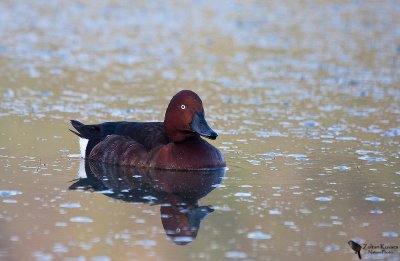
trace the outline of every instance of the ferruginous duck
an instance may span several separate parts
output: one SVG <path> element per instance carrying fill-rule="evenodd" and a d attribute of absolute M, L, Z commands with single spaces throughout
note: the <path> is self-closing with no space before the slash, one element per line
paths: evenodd
<path fill-rule="evenodd" d="M 220 169 L 225 167 L 226 163 L 221 152 L 202 138 L 201 136 L 214 140 L 218 137 L 217 133 L 210 128 L 206 121 L 202 101 L 197 94 L 189 90 L 184 90 L 177 93 L 171 100 L 165 114 L 164 122 L 108 122 L 92 125 L 86 125 L 74 120 L 70 120 L 72 125 L 77 131 L 70 130 L 80 137 L 81 152 L 82 156 L 89 160 L 102 162 L 108 164 L 165 169 L 188 170 Z"/>

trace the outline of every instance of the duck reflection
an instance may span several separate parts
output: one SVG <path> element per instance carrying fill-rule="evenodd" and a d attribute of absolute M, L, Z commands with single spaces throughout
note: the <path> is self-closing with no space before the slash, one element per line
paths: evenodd
<path fill-rule="evenodd" d="M 107 196 L 112 198 L 129 202 L 140 202 L 160 205 L 160 209 L 161 221 L 167 235 L 172 239 L 175 244 L 181 245 L 185 245 L 193 241 L 196 237 L 201 223 L 204 218 L 214 211 L 211 206 L 199 206 L 198 200 L 205 196 L 221 183 L 222 179 L 225 174 L 225 169 L 209 171 L 180 171 L 149 169 L 140 169 L 129 167 L 110 165 L 82 160 L 79 172 L 78 177 L 69 188 L 71 190 L 80 190 L 100 192 Z"/>

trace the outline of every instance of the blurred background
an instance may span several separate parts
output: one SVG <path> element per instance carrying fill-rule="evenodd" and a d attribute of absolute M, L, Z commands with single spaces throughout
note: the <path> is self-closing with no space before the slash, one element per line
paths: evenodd
<path fill-rule="evenodd" d="M 233 259 L 256 260 L 357 260 L 356 256 L 346 243 L 351 239 L 361 243 L 399 245 L 400 149 L 400 5 L 398 1 L 199 1 L 53 1 L 3 0 L 0 5 L 0 162 L 3 170 L 0 176 L 0 259 L 7 260 L 227 260 Z M 203 99 L 207 122 L 220 136 L 211 143 L 223 151 L 229 168 L 221 184 L 201 201 L 202 205 L 210 205 L 215 211 L 203 220 L 196 239 L 184 246 L 174 244 L 163 229 L 158 205 L 124 202 L 96 193 L 68 190 L 79 169 L 80 159 L 70 156 L 79 152 L 77 137 L 68 131 L 70 118 L 89 123 L 109 121 L 162 121 L 170 98 L 181 89 L 192 89 Z M 391 254 L 369 254 L 364 250 L 362 258 L 399 260 L 399 252 Z"/>

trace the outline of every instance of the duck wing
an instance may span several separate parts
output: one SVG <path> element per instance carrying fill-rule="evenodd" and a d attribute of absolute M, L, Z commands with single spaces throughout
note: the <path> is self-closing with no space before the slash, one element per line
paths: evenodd
<path fill-rule="evenodd" d="M 105 139 L 98 143 L 92 150 L 88 157 L 90 160 L 102 162 L 108 164 L 114 165 L 131 166 L 139 166 L 139 165 L 147 155 L 147 151 L 145 147 L 141 144 L 130 138 L 126 136 L 116 135 L 108 135 Z"/>
<path fill-rule="evenodd" d="M 155 147 L 168 143 L 168 139 L 166 136 L 163 122 L 127 122 L 123 121 L 119 122 L 107 122 L 99 124 L 87 125 L 75 120 L 71 120 L 71 124 L 77 131 L 69 130 L 81 138 L 88 140 L 85 155 L 88 156 L 93 148 L 100 142 L 104 140 L 109 135 L 117 135 L 129 137 L 143 146 L 146 150 L 150 150 Z"/>

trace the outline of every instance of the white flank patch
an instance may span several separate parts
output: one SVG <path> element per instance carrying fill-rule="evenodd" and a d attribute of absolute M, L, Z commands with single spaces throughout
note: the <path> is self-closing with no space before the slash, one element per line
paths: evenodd
<path fill-rule="evenodd" d="M 80 150 L 81 154 L 81 158 L 85 158 L 86 150 L 88 142 L 88 139 L 80 138 L 79 137 Z"/>
<path fill-rule="evenodd" d="M 85 160 L 83 159 L 80 160 L 80 165 L 77 177 L 78 178 L 82 179 L 87 178 L 87 175 L 85 169 Z"/>

